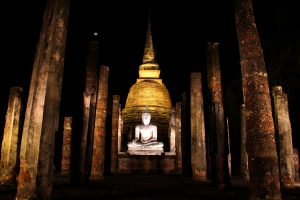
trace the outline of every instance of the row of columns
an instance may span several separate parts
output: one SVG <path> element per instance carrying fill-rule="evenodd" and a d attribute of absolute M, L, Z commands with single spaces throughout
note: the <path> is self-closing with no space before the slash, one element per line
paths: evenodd
<path fill-rule="evenodd" d="M 207 176 L 205 137 L 204 118 L 203 100 L 201 82 L 201 73 L 191 73 L 191 97 L 190 101 L 191 119 L 191 160 L 193 177 L 196 179 L 205 180 Z M 294 180 L 298 180 L 296 172 L 299 167 L 296 161 L 298 160 L 298 156 L 293 154 L 291 132 L 290 123 L 288 113 L 287 96 L 283 92 L 281 87 L 277 86 L 273 88 L 273 93 L 275 113 L 275 119 L 279 136 L 280 162 L 281 181 L 284 186 L 293 184 Z M 23 89 L 17 87 L 11 89 L 10 97 L 6 120 L 5 132 L 9 132 L 4 135 L 2 146 L 1 157 L 2 167 L 5 160 L 9 160 L 7 167 L 2 168 L 6 171 L 12 172 L 12 169 L 15 168 L 17 157 L 17 149 L 18 131 L 21 101 L 20 98 Z M 104 148 L 101 149 L 101 145 L 104 146 L 105 130 L 105 126 L 107 95 L 108 67 L 102 66 L 100 72 L 99 88 L 97 106 L 98 110 L 105 111 L 102 115 L 96 115 L 101 123 L 99 125 L 100 143 L 94 143 L 94 149 L 100 147 L 100 152 L 91 154 L 94 161 L 94 165 L 101 166 L 93 171 L 97 176 L 90 179 L 97 180 L 103 178 L 104 156 Z M 113 98 L 112 129 L 111 169 L 113 173 L 117 172 L 117 160 L 120 132 L 120 121 L 121 116 L 120 109 L 120 97 L 116 94 Z M 71 139 L 72 127 L 72 117 L 65 117 L 63 139 L 62 164 L 61 168 L 63 176 L 70 174 Z M 181 149 L 182 145 L 181 130 L 181 114 L 182 104 L 178 102 L 173 114 L 173 128 L 176 128 L 176 143 L 174 144 L 176 148 L 176 168 L 178 173 L 182 173 L 182 153 Z M 244 105 L 241 105 L 241 175 L 247 181 L 249 177 L 248 168 L 248 161 L 246 147 L 245 116 Z M 10 173 L 12 176 L 14 173 Z"/>
<path fill-rule="evenodd" d="M 54 145 L 55 135 L 58 130 L 60 97 L 64 63 L 64 58 L 69 10 L 69 0 L 60 1 L 56 0 L 54 1 L 48 1 L 44 15 L 43 24 L 36 52 L 30 86 L 24 122 L 20 152 L 20 169 L 18 177 L 18 185 L 16 199 L 47 199 L 51 198 L 54 168 Z M 92 155 L 91 162 L 91 179 L 98 179 L 103 175 L 104 161 L 104 146 L 108 85 L 108 76 L 109 68 L 101 65 L 99 83 L 93 84 L 94 76 L 94 59 L 97 55 L 93 54 L 88 65 L 88 76 L 87 85 L 84 98 L 84 105 L 92 107 L 86 116 L 89 118 L 84 120 L 84 134 L 89 135 L 85 132 L 91 132 L 93 122 L 89 119 L 95 118 L 95 130 L 93 134 L 92 152 L 86 151 L 88 155 Z M 21 100 L 22 88 L 12 88 L 10 95 L 5 128 L 1 152 L 1 182 L 11 179 L 16 173 L 18 153 L 18 144 L 20 120 Z M 64 123 L 61 170 L 63 175 L 70 175 L 72 131 L 72 117 L 66 117 Z M 95 107 L 95 114 L 93 118 L 93 107 Z M 89 166 L 84 162 L 84 167 Z M 96 44 L 91 46 L 96 48 Z M 90 144 L 87 148 L 91 148 Z"/>
<path fill-rule="evenodd" d="M 212 106 L 210 112 L 210 130 L 208 152 L 213 152 L 211 156 L 216 159 L 209 159 L 211 169 L 206 169 L 206 160 L 205 155 L 206 151 L 201 144 L 205 144 L 205 136 L 203 110 L 202 105 L 203 105 L 201 83 L 201 73 L 191 73 L 191 80 L 190 106 L 191 134 L 191 161 L 192 173 L 194 178 L 206 178 L 205 172 L 211 170 L 215 177 L 212 177 L 212 181 L 217 183 L 220 186 L 225 183 L 224 175 L 229 175 L 230 160 L 226 163 L 226 156 L 229 152 L 230 147 L 226 150 L 225 139 L 226 135 L 225 130 L 224 114 L 222 101 L 221 77 L 218 56 L 218 43 L 208 43 L 208 83 L 211 99 Z M 278 141 L 280 174 L 280 179 L 282 187 L 286 187 L 293 186 L 294 182 L 299 180 L 299 160 L 297 150 L 293 150 L 292 137 L 292 133 L 288 110 L 288 101 L 287 96 L 282 90 L 281 86 L 275 86 L 272 90 L 276 131 L 278 137 Z M 240 109 L 241 127 L 241 175 L 243 179 L 248 182 L 249 180 L 248 156 L 247 149 L 247 142 L 245 105 L 243 104 Z M 230 145 L 229 131 L 227 128 L 228 145 Z M 202 177 L 199 172 L 201 167 L 203 167 Z"/>
<path fill-rule="evenodd" d="M 69 0 L 60 1 L 56 0 L 48 2 L 35 58 L 25 116 L 20 153 L 20 170 L 18 178 L 17 199 L 32 199 L 36 198 L 45 199 L 51 197 L 53 177 L 54 137 L 58 129 L 59 110 L 67 28 L 69 8 Z M 245 155 L 243 163 L 245 170 L 249 165 L 250 185 L 250 197 L 256 199 L 264 191 L 275 199 L 280 199 L 280 195 L 278 182 L 279 172 L 277 168 L 277 156 L 275 146 L 275 134 L 267 80 L 262 53 L 256 29 L 250 0 L 241 1 L 237 2 L 237 28 L 241 57 L 244 98 L 245 105 L 242 111 L 246 123 L 242 144 L 247 144 L 243 151 Z M 96 98 L 95 92 L 88 91 L 84 101 L 88 107 L 95 104 L 95 119 L 94 123 L 90 121 L 93 115 L 89 109 L 85 110 L 84 128 L 82 142 L 81 168 L 85 171 L 91 160 L 90 180 L 98 180 L 103 178 L 105 146 L 105 129 L 107 106 L 107 86 L 109 69 L 105 66 L 101 66 Z M 213 150 L 211 155 L 216 169 L 210 173 L 216 174 L 216 182 L 220 184 L 224 183 L 225 155 L 225 129 L 224 114 L 221 90 L 220 70 L 218 66 L 218 56 L 211 56 L 211 65 L 208 63 L 209 87 L 211 95 L 211 127 L 214 137 L 210 137 L 210 146 Z M 192 73 L 191 78 L 191 158 L 193 177 L 206 179 L 204 118 L 203 115 L 203 98 L 201 92 L 201 73 Z M 280 180 L 285 185 L 292 184 L 294 173 L 292 161 L 299 159 L 293 153 L 291 138 L 291 134 L 287 111 L 286 98 L 281 91 L 277 87 L 273 90 L 276 127 L 279 136 Z M 1 164 L 4 174 L 3 179 L 7 179 L 16 165 L 20 109 L 20 100 L 10 100 L 6 122 L 4 138 L 1 153 Z M 176 110 L 176 165 L 178 171 L 182 171 L 181 126 L 181 103 L 176 103 Z M 63 147 L 64 151 L 62 169 L 68 171 L 70 165 L 71 119 L 66 117 L 65 123 Z M 114 119 L 118 118 L 118 126 L 121 124 L 117 113 L 119 109 L 119 97 L 114 100 Z M 117 149 L 112 146 L 112 171 L 115 170 Z M 18 99 L 21 93 L 21 89 L 12 90 L 12 94 Z M 120 131 L 113 130 L 113 140 L 115 144 Z M 210 53 L 215 54 L 215 44 L 212 44 Z M 86 144 L 90 136 L 90 145 Z M 250 17 L 244 17 L 245 12 Z M 93 128 L 92 135 L 88 133 Z M 117 123 L 113 120 L 115 127 Z M 88 125 L 93 123 L 94 127 Z M 247 153 L 250 159 L 246 158 Z M 249 176 L 245 172 L 245 177 Z"/>
<path fill-rule="evenodd" d="M 191 157 L 193 178 L 204 180 L 206 179 L 206 153 L 205 140 L 204 117 L 203 100 L 201 82 L 201 74 L 196 72 L 191 74 L 191 97 L 190 101 L 191 119 Z M 273 88 L 273 93 L 275 113 L 275 120 L 279 136 L 280 162 L 281 181 L 284 186 L 293 184 L 294 180 L 298 180 L 295 167 L 299 167 L 296 162 L 299 156 L 293 154 L 291 132 L 290 123 L 288 113 L 287 96 L 283 92 L 281 87 L 277 86 Z M 1 161 L 4 173 L 2 175 L 14 176 L 13 170 L 16 166 L 17 154 L 17 146 L 21 101 L 20 99 L 22 92 L 21 88 L 16 87 L 11 89 L 7 114 L 6 121 L 5 132 L 2 144 Z M 101 123 L 98 124 L 100 135 L 94 137 L 105 138 L 105 125 L 107 96 L 108 68 L 102 65 L 100 72 L 99 88 L 97 106 L 98 110 L 104 111 L 104 114 L 100 114 L 96 115 Z M 113 98 L 112 129 L 111 169 L 113 173 L 117 171 L 118 138 L 120 131 L 120 97 L 116 94 Z M 72 117 L 65 117 L 63 139 L 62 164 L 61 169 L 63 174 L 67 176 L 70 172 L 71 138 L 72 128 Z M 181 134 L 181 104 L 179 101 L 176 106 L 173 118 L 176 119 L 173 125 L 176 129 L 175 131 L 177 140 L 175 144 L 177 152 L 176 165 L 177 170 L 180 174 L 182 169 Z M 241 120 L 242 126 L 241 133 L 241 173 L 244 179 L 248 181 L 248 162 L 246 148 L 245 116 L 244 105 L 241 105 Z M 100 147 L 100 152 L 93 154 L 94 165 L 101 166 L 94 170 L 94 176 L 91 180 L 97 180 L 103 177 L 104 157 L 104 148 L 101 149 L 101 145 L 104 146 L 104 140 L 97 140 L 102 143 L 94 143 L 94 149 Z"/>

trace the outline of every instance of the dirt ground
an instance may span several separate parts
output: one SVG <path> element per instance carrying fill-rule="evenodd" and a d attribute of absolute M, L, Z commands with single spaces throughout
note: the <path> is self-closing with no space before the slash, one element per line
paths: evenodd
<path fill-rule="evenodd" d="M 96 183 L 90 183 L 83 186 L 68 182 L 66 178 L 57 176 L 54 183 L 52 199 L 57 200 L 79 199 L 81 200 L 104 199 L 135 200 L 133 199 L 146 200 L 163 200 L 172 200 L 180 199 L 184 200 L 201 199 L 234 200 L 244 200 L 248 199 L 248 192 L 247 185 L 237 179 L 232 178 L 231 183 L 232 183 L 231 187 L 221 190 L 211 186 L 210 182 L 200 182 L 194 181 L 190 178 L 172 175 L 116 175 L 112 176 L 105 176 L 103 181 Z M 12 183 L 0 186 L 0 200 L 6 200 L 15 199 L 16 189 L 16 183 Z M 282 190 L 282 199 L 289 199 L 293 200 L 300 199 L 300 186 L 292 189 L 286 189 Z"/>

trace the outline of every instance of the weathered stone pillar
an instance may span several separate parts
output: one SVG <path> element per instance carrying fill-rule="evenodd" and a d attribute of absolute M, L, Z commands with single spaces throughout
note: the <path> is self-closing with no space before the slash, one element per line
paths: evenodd
<path fill-rule="evenodd" d="M 249 180 L 248 160 L 248 155 L 246 149 L 246 128 L 245 111 L 245 106 L 243 103 L 240 108 L 240 112 L 241 128 L 241 144 L 240 148 L 241 164 L 241 176 L 244 181 L 248 182 Z"/>
<path fill-rule="evenodd" d="M 272 89 L 272 93 L 274 105 L 274 111 L 275 125 L 278 136 L 279 154 L 280 174 L 280 178 L 281 182 L 284 187 L 293 186 L 294 184 L 294 172 L 295 174 L 294 165 L 293 151 L 292 136 L 292 132 L 289 115 L 288 104 L 288 99 L 286 94 L 282 90 L 282 86 L 274 86 Z"/>
<path fill-rule="evenodd" d="M 235 0 L 235 7 L 237 36 L 239 47 L 244 99 L 245 107 L 247 142 L 247 148 L 249 168 L 249 174 L 250 178 L 249 185 L 250 190 L 249 195 L 250 199 L 281 199 L 278 164 L 278 160 L 276 151 L 275 136 L 275 132 L 272 114 L 271 101 L 267 74 L 264 61 L 264 57 L 257 30 L 254 18 L 252 2 L 251 0 Z"/>
<path fill-rule="evenodd" d="M 0 167 L 0 183 L 3 183 L 15 180 L 16 174 L 17 173 L 16 169 L 18 161 L 18 155 L 19 147 L 18 147 L 20 139 L 19 140 L 20 134 L 20 119 L 22 103 L 22 97 L 23 89 L 20 87 L 11 87 L 10 90 L 9 98 L 5 122 L 4 132 L 2 142 L 1 154 Z"/>
<path fill-rule="evenodd" d="M 83 93 L 83 129 L 81 141 L 79 166 L 81 174 L 81 182 L 85 182 L 90 174 L 91 166 L 92 152 L 92 148 L 94 132 L 95 121 L 96 105 L 97 98 L 98 76 L 97 72 L 98 60 L 98 41 L 95 40 L 90 42 L 89 47 L 89 52 L 87 60 L 85 76 L 85 89 Z"/>
<path fill-rule="evenodd" d="M 55 134 L 58 130 L 61 91 L 64 63 L 64 58 L 67 30 L 69 11 L 69 0 L 49 0 L 46 6 L 40 37 L 36 52 L 32 74 L 26 111 L 21 145 L 20 160 L 20 171 L 18 179 L 18 186 L 16 199 L 47 199 L 51 198 L 54 166 L 54 150 Z"/>
<path fill-rule="evenodd" d="M 175 140 L 176 136 L 176 107 L 173 106 L 171 110 L 171 115 L 169 127 L 169 131 L 170 137 L 169 135 L 170 148 L 170 152 L 175 153 L 176 151 L 176 144 Z"/>
<path fill-rule="evenodd" d="M 122 140 L 123 124 L 122 112 L 121 105 L 119 107 L 119 112 L 118 127 L 118 153 L 122 152 L 121 151 Z"/>
<path fill-rule="evenodd" d="M 210 94 L 211 101 L 210 104 L 210 124 L 211 136 L 212 160 L 213 164 L 212 175 L 212 182 L 219 187 L 224 187 L 225 183 L 225 176 L 229 172 L 225 173 L 226 165 L 227 165 L 226 138 L 225 123 L 224 116 L 223 99 L 222 95 L 221 74 L 219 58 L 219 43 L 208 43 L 207 56 L 207 71 L 208 87 Z"/>
<path fill-rule="evenodd" d="M 61 169 L 61 174 L 69 176 L 71 173 L 70 169 L 71 165 L 71 152 L 72 134 L 72 117 L 65 117 L 64 120 L 63 140 L 62 148 L 62 152 Z"/>
<path fill-rule="evenodd" d="M 184 92 L 182 93 L 181 110 L 181 143 L 182 163 L 182 175 L 187 176 L 191 176 L 192 172 L 191 171 L 191 148 L 190 127 L 190 122 L 187 120 L 190 120 L 190 116 L 189 112 L 190 106 L 189 98 L 189 94 L 186 93 L 188 92 Z"/>
<path fill-rule="evenodd" d="M 190 106 L 190 110 L 191 132 L 191 158 L 192 174 L 194 179 L 205 180 L 207 179 L 206 172 L 206 152 L 205 137 L 204 114 L 203 98 L 202 93 L 201 73 L 194 72 L 190 74 L 191 83 Z"/>
<path fill-rule="evenodd" d="M 227 117 L 226 119 L 227 135 L 227 139 L 228 153 L 227 157 L 228 165 L 228 169 L 229 175 L 231 178 L 232 170 L 232 161 L 231 154 L 230 139 L 230 135 L 229 122 Z"/>
<path fill-rule="evenodd" d="M 118 130 L 119 120 L 120 112 L 119 114 L 120 108 L 120 97 L 119 95 L 115 95 L 113 96 L 112 115 L 112 127 L 111 146 L 111 173 L 116 173 L 118 169 Z"/>
<path fill-rule="evenodd" d="M 293 150 L 294 158 L 294 170 L 295 168 L 294 172 L 295 170 L 294 178 L 294 182 L 298 183 L 300 182 L 299 177 L 299 158 L 298 151 L 295 147 Z"/>
<path fill-rule="evenodd" d="M 181 146 L 182 148 L 181 135 L 181 102 L 177 102 L 176 105 L 176 135 L 175 139 L 176 153 L 176 169 L 177 173 L 182 174 L 182 151 Z"/>
<path fill-rule="evenodd" d="M 109 67 L 105 66 L 101 66 L 100 69 L 100 75 L 98 87 L 97 101 L 96 110 L 96 114 L 94 134 L 93 147 L 92 162 L 90 179 L 93 180 L 100 180 L 103 178 L 104 168 L 105 145 L 106 127 L 107 108 L 108 88 L 108 83 Z"/>

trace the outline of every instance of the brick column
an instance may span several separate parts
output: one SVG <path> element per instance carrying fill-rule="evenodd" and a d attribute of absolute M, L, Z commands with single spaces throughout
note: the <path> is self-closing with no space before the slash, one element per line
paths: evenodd
<path fill-rule="evenodd" d="M 274 105 L 274 119 L 275 123 L 276 131 L 278 135 L 279 155 L 280 174 L 280 178 L 281 182 L 284 187 L 293 186 L 294 184 L 294 172 L 295 174 L 294 165 L 293 149 L 292 138 L 292 132 L 290 120 L 289 116 L 288 103 L 288 99 L 286 94 L 282 90 L 282 86 L 274 86 L 272 89 L 272 93 Z"/>
<path fill-rule="evenodd" d="M 100 71 L 100 75 L 99 79 L 97 99 L 96 112 L 95 126 L 94 133 L 93 147 L 92 162 L 90 180 L 100 180 L 103 178 L 104 168 L 105 147 L 106 127 L 107 108 L 108 88 L 108 83 L 109 67 L 105 66 L 101 66 Z"/>
<path fill-rule="evenodd" d="M 212 182 L 219 187 L 225 187 L 225 181 L 228 175 L 228 171 L 224 169 L 228 169 L 227 162 L 226 130 L 225 127 L 224 110 L 223 103 L 222 86 L 221 73 L 219 57 L 219 43 L 208 43 L 207 52 L 207 73 L 208 87 L 210 95 L 210 126 L 211 124 L 210 131 L 211 137 L 212 165 L 213 168 L 211 173 L 212 177 Z"/>
<path fill-rule="evenodd" d="M 280 183 L 279 178 L 278 159 L 276 151 L 275 134 L 274 124 L 272 114 L 271 100 L 270 95 L 267 72 L 265 66 L 263 50 L 261 46 L 259 37 L 254 17 L 252 0 L 235 0 L 235 17 L 237 35 L 237 39 L 239 47 L 242 80 L 243 84 L 243 91 L 245 107 L 247 142 L 247 148 L 249 168 L 249 199 L 270 199 L 277 200 L 281 199 Z"/>
<path fill-rule="evenodd" d="M 20 119 L 22 103 L 22 95 L 23 91 L 21 87 L 11 87 L 10 90 L 8 105 L 5 121 L 4 133 L 3 136 L 1 152 L 0 169 L 0 183 L 3 183 L 15 180 L 16 174 L 17 173 L 16 169 L 18 161 L 19 151 L 20 132 Z"/>
<path fill-rule="evenodd" d="M 17 196 L 16 199 L 51 199 L 54 170 L 54 149 L 55 135 L 58 130 L 60 105 L 62 77 L 63 78 L 64 58 L 69 12 L 69 0 L 49 0 L 46 6 L 46 10 L 44 15 L 43 24 L 40 34 L 40 38 L 37 47 L 32 74 L 23 130 L 20 157 L 20 170 L 18 180 Z"/>
<path fill-rule="evenodd" d="M 122 144 L 122 140 L 123 124 L 122 113 L 121 104 L 119 107 L 119 112 L 118 127 L 118 153 L 121 152 Z"/>
<path fill-rule="evenodd" d="M 119 114 L 120 108 L 120 97 L 119 95 L 115 95 L 113 96 L 112 115 L 112 127 L 111 146 L 111 173 L 116 173 L 118 169 L 118 132 L 119 118 L 120 112 Z"/>
<path fill-rule="evenodd" d="M 193 178 L 196 179 L 203 180 L 207 180 L 206 171 L 206 152 L 205 137 L 204 114 L 203 98 L 202 93 L 201 73 L 193 72 L 190 77 L 191 84 L 190 103 L 190 111 L 191 133 L 191 162 Z"/>
<path fill-rule="evenodd" d="M 170 137 L 169 135 L 169 137 L 170 141 L 169 139 L 170 145 L 170 152 L 171 152 L 175 153 L 176 147 L 176 141 L 175 143 L 176 139 L 175 140 L 176 136 L 176 107 L 172 107 L 171 112 L 171 117 L 169 127 L 170 125 L 169 130 Z"/>
<path fill-rule="evenodd" d="M 294 168 L 295 172 L 294 177 L 294 181 L 295 183 L 299 183 L 300 182 L 299 171 L 299 158 L 298 151 L 295 147 L 293 150 L 294 158 Z"/>
<path fill-rule="evenodd" d="M 181 146 L 182 148 L 181 135 L 181 102 L 177 102 L 176 105 L 176 135 L 175 139 L 176 153 L 176 169 L 177 173 L 182 174 L 182 151 Z"/>
<path fill-rule="evenodd" d="M 81 139 L 80 152 L 79 166 L 81 174 L 81 182 L 83 183 L 87 181 L 90 174 L 91 166 L 92 152 L 92 148 L 94 132 L 95 121 L 96 105 L 97 96 L 98 78 L 97 70 L 98 62 L 98 41 L 94 40 L 89 43 L 87 62 L 86 64 L 85 79 L 85 88 L 83 94 L 83 113 L 82 122 L 83 122 Z"/>
<path fill-rule="evenodd" d="M 72 134 L 72 117 L 65 117 L 64 120 L 63 140 L 62 148 L 62 152 L 61 169 L 61 174 L 64 175 L 70 175 L 71 159 L 71 152 Z"/>
<path fill-rule="evenodd" d="M 244 181 L 248 182 L 249 180 L 248 162 L 248 155 L 246 149 L 246 129 L 245 112 L 245 106 L 243 103 L 240 108 L 240 112 L 241 128 L 241 152 L 240 150 L 241 158 L 241 176 Z"/>

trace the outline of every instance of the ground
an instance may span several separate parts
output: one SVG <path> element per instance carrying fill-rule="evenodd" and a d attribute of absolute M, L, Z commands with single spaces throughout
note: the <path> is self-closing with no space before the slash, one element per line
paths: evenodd
<path fill-rule="evenodd" d="M 213 188 L 209 182 L 201 182 L 193 181 L 191 178 L 172 175 L 116 175 L 112 176 L 105 176 L 103 181 L 99 183 L 92 183 L 82 186 L 75 184 L 70 184 L 65 178 L 57 176 L 54 183 L 53 192 L 53 200 L 82 199 L 86 200 L 99 199 L 116 199 L 123 200 L 128 199 L 132 200 L 136 199 L 143 200 L 153 199 L 162 200 L 171 199 L 169 200 L 182 199 L 190 200 L 195 199 L 206 199 L 227 200 L 231 199 L 246 200 L 248 199 L 248 192 L 247 185 L 236 178 L 232 177 L 232 186 L 223 190 L 220 190 L 214 187 Z M 15 199 L 16 189 L 16 183 L 11 183 L 1 186 L 0 187 L 0 199 L 6 200 Z M 287 200 L 300 199 L 300 186 L 292 189 L 286 189 L 282 190 L 282 199 Z"/>

